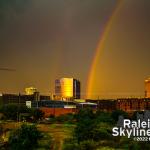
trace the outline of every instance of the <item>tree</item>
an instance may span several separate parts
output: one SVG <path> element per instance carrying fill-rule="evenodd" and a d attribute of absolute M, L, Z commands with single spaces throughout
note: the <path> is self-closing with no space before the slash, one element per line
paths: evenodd
<path fill-rule="evenodd" d="M 66 123 L 64 122 L 69 123 L 73 123 L 75 119 L 74 114 L 69 113 L 67 114 L 61 115 L 55 118 L 55 119 L 57 122 Z"/>
<path fill-rule="evenodd" d="M 7 104 L 9 105 L 5 105 L 1 107 L 1 113 L 3 113 L 3 115 L 4 115 L 6 119 L 10 119 L 15 120 L 17 119 L 17 109 L 18 109 L 17 105 L 11 104 Z"/>
<path fill-rule="evenodd" d="M 19 119 L 19 114 L 22 113 L 28 113 L 29 111 L 29 110 L 26 106 L 13 104 L 5 104 L 7 105 L 3 105 L 0 109 L 0 112 L 4 114 L 2 115 L 4 115 L 6 119 L 16 120 Z"/>
<path fill-rule="evenodd" d="M 114 120 L 112 119 L 111 114 L 107 112 L 97 111 L 96 113 L 96 117 L 97 123 L 106 122 L 104 123 L 112 124 Z"/>
<path fill-rule="evenodd" d="M 76 140 L 72 138 L 66 138 L 64 141 L 62 149 L 65 150 L 80 150 L 80 147 Z"/>
<path fill-rule="evenodd" d="M 44 114 L 44 112 L 42 110 L 38 109 L 33 109 L 32 111 L 32 115 L 35 121 L 41 120 L 43 118 Z"/>
<path fill-rule="evenodd" d="M 42 137 L 41 132 L 36 129 L 38 128 L 34 125 L 30 125 L 24 124 L 18 129 L 13 131 L 10 135 L 8 142 L 9 146 L 11 149 L 12 150 L 28 150 L 26 149 L 30 150 L 35 149 L 33 148 L 37 147 L 38 140 Z"/>
<path fill-rule="evenodd" d="M 121 110 L 116 110 L 112 112 L 111 116 L 114 120 L 116 123 L 118 120 L 119 116 L 123 116 L 124 118 L 128 118 L 128 115 L 125 111 Z"/>
<path fill-rule="evenodd" d="M 95 120 L 95 116 L 92 110 L 93 109 L 87 108 L 83 109 L 81 109 L 77 115 L 77 125 L 75 129 L 75 135 L 77 139 L 78 142 L 86 140 L 89 140 L 93 138 L 93 133 L 92 133 L 94 128 L 96 128 Z"/>
<path fill-rule="evenodd" d="M 144 114 L 144 112 L 142 111 L 135 111 L 132 115 L 132 120 L 137 120 L 137 114 Z"/>
<path fill-rule="evenodd" d="M 80 150 L 96 150 L 97 148 L 97 143 L 95 141 L 91 140 L 86 140 L 88 141 L 84 141 L 80 143 Z"/>

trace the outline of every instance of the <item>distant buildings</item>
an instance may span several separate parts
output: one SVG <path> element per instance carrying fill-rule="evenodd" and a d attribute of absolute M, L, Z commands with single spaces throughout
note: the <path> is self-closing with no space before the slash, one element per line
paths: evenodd
<path fill-rule="evenodd" d="M 26 95 L 32 95 L 36 92 L 38 92 L 36 88 L 32 87 L 27 87 L 29 88 L 25 88 L 25 91 Z"/>
<path fill-rule="evenodd" d="M 51 115 L 58 116 L 64 114 L 71 113 L 75 113 L 79 111 L 77 110 L 87 107 L 91 107 L 94 111 L 97 110 L 102 111 L 111 112 L 115 110 L 121 110 L 125 111 L 130 114 L 131 114 L 137 111 L 141 111 L 150 110 L 150 78 L 146 80 L 145 81 L 145 98 L 131 98 L 111 99 L 101 99 L 97 100 L 85 99 L 80 99 L 80 81 L 77 80 L 73 78 L 63 78 L 55 80 L 55 95 L 53 100 L 50 96 L 42 95 L 40 95 L 36 88 L 32 87 L 26 88 L 25 90 L 26 94 L 3 94 L 5 93 L 0 94 L 0 105 L 11 104 L 18 104 L 25 105 L 29 104 L 31 109 L 32 108 L 39 108 L 44 112 L 46 117 L 48 117 Z"/>
<path fill-rule="evenodd" d="M 67 100 L 69 101 L 75 99 L 80 99 L 80 81 L 72 78 L 63 78 L 55 80 L 55 99 L 58 100 L 62 100 L 67 101 Z"/>
<path fill-rule="evenodd" d="M 131 113 L 138 111 L 141 111 L 150 110 L 150 98 L 123 98 L 119 99 L 114 99 L 110 100 L 112 99 L 104 100 L 87 100 L 85 101 L 90 102 L 97 103 L 97 109 L 101 111 L 111 112 L 115 110 L 122 110 L 126 112 Z"/>
<path fill-rule="evenodd" d="M 145 79 L 145 96 L 146 98 L 150 98 L 150 79 L 149 77 L 146 81 Z"/>
<path fill-rule="evenodd" d="M 36 103 L 36 101 L 49 100 L 51 99 L 50 96 L 44 95 L 38 95 L 38 100 L 37 98 L 37 94 L 36 92 L 32 95 L 27 95 L 18 93 L 20 94 L 9 94 L 3 93 L 0 97 L 0 105 L 11 104 L 15 104 L 26 105 L 26 101 L 31 101 L 31 102 L 35 101 Z"/>

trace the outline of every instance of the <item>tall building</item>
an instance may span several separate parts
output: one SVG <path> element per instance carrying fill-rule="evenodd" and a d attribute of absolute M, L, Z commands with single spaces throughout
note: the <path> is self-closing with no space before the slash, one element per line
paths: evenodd
<path fill-rule="evenodd" d="M 29 88 L 25 88 L 25 91 L 26 95 L 32 95 L 36 92 L 38 92 L 36 88 L 32 87 L 27 87 Z"/>
<path fill-rule="evenodd" d="M 146 81 L 145 79 L 145 96 L 146 98 L 150 98 L 150 79 L 149 77 Z"/>
<path fill-rule="evenodd" d="M 77 80 L 72 78 L 63 78 L 55 80 L 55 93 L 56 99 L 67 100 L 79 99 L 80 97 L 80 81 Z"/>

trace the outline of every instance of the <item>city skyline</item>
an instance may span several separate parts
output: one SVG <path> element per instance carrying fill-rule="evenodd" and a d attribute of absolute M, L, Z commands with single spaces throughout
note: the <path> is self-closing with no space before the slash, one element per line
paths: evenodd
<path fill-rule="evenodd" d="M 22 92 L 26 87 L 33 86 L 43 93 L 54 93 L 54 83 L 55 79 L 63 77 L 71 77 L 79 79 L 81 82 L 81 97 L 85 97 L 89 81 L 89 78 L 92 64 L 101 39 L 105 39 L 102 48 L 98 54 L 94 69 L 94 74 L 92 78 L 91 88 L 89 92 L 89 97 L 116 97 L 139 96 L 144 96 L 144 80 L 150 76 L 150 64 L 149 60 L 150 50 L 150 45 L 149 41 L 150 37 L 150 22 L 149 18 L 150 14 L 150 0 L 125 0 L 111 0 L 113 1 L 100 0 L 90 1 L 92 0 L 83 1 L 79 0 L 75 1 L 64 0 L 58 1 L 49 1 L 33 0 L 29 1 L 21 0 L 19 2 L 15 1 L 0 2 L 0 9 L 2 10 L 0 13 L 0 43 L 1 47 L 0 64 L 1 69 L 0 74 L 0 92 L 15 93 L 19 91 Z M 111 19 L 118 6 L 120 5 L 115 16 Z M 108 27 L 110 20 L 112 20 L 110 26 Z M 104 34 L 108 28 L 107 34 Z"/>

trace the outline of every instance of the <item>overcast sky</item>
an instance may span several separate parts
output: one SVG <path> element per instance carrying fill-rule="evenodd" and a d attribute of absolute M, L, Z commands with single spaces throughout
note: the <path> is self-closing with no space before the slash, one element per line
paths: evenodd
<path fill-rule="evenodd" d="M 14 93 L 23 92 L 25 87 L 34 86 L 42 93 L 46 94 L 50 92 L 54 93 L 54 81 L 56 78 L 67 77 L 73 77 L 78 79 L 81 81 L 82 89 L 82 95 L 85 96 L 86 83 L 95 50 L 109 19 L 113 12 L 119 0 L 0 0 L 0 68 L 9 68 L 15 70 L 0 70 L 0 92 Z M 123 0 L 123 4 L 112 25 L 111 30 L 106 40 L 104 48 L 96 68 L 95 82 L 91 96 L 109 97 L 136 96 L 144 96 L 144 79 L 150 76 L 150 4 L 150 0 Z"/>

